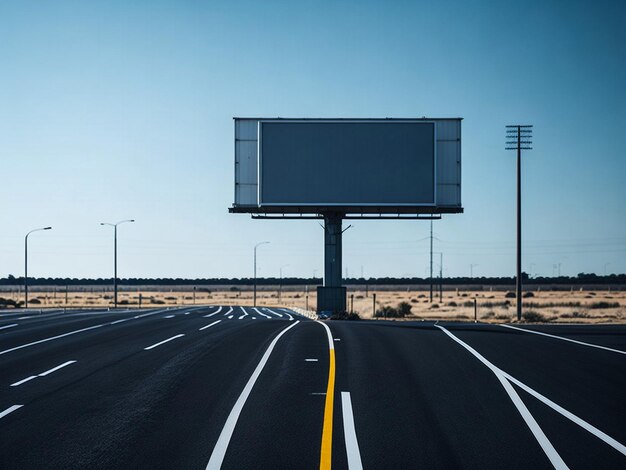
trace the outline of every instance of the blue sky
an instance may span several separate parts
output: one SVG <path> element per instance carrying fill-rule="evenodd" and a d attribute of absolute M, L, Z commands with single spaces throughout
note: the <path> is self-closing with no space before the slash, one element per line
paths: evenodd
<path fill-rule="evenodd" d="M 54 230 L 30 236 L 30 276 L 109 277 L 112 269 L 112 232 L 98 222 L 135 218 L 138 222 L 119 227 L 120 277 L 234 277 L 251 275 L 253 243 L 270 240 L 259 252 L 259 275 L 276 276 L 281 265 L 286 276 L 322 275 L 323 232 L 316 221 L 261 221 L 227 213 L 233 197 L 233 116 L 334 117 L 463 117 L 463 213 L 435 221 L 435 251 L 444 253 L 444 275 L 465 277 L 475 263 L 474 275 L 513 275 L 515 268 L 515 156 L 503 149 L 506 123 L 534 123 L 534 149 L 523 155 L 524 270 L 535 275 L 552 275 L 560 262 L 561 274 L 626 272 L 626 166 L 624 132 L 626 125 L 626 5 L 622 2 L 398 2 L 236 2 L 117 2 L 7 1 L 0 3 L 0 276 L 23 274 L 23 236 L 30 229 L 51 224 Z M 428 221 L 356 221 L 344 237 L 344 265 L 350 275 L 381 276 L 426 276 L 428 260 Z"/>

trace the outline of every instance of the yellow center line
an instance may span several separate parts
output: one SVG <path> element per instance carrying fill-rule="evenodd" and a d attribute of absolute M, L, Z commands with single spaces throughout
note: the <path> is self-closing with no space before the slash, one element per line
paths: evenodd
<path fill-rule="evenodd" d="M 330 470 L 332 463 L 332 445 L 333 423 L 335 372 L 335 353 L 332 335 L 329 328 L 325 323 L 318 322 L 326 328 L 329 344 L 329 372 L 327 388 L 324 411 L 324 416 L 320 457 L 320 470 Z"/>

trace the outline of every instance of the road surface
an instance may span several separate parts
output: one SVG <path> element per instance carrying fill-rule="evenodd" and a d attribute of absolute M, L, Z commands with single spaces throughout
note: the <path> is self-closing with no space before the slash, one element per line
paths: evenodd
<path fill-rule="evenodd" d="M 573 468 L 626 468 L 626 326 L 547 325 L 543 326 L 384 321 L 316 322 L 289 310 L 227 306 L 164 309 L 0 314 L 0 469 L 56 468 L 149 469 L 292 469 Z"/>

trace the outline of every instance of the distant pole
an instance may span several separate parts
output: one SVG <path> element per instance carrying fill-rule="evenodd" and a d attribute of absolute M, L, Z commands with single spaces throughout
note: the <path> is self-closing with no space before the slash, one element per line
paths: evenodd
<path fill-rule="evenodd" d="M 372 317 L 375 318 L 376 310 L 376 293 L 373 293 L 372 297 L 373 299 L 372 303 L 373 309 L 373 313 Z"/>
<path fill-rule="evenodd" d="M 440 252 L 440 273 L 439 277 L 440 279 L 440 287 L 439 291 L 440 303 L 442 303 L 443 280 L 443 275 L 442 277 L 443 269 L 443 254 L 444 253 Z"/>
<path fill-rule="evenodd" d="M 433 300 L 433 222 L 431 219 L 430 224 L 430 301 L 432 304 Z"/>
<path fill-rule="evenodd" d="M 271 243 L 268 241 L 258 242 L 254 247 L 254 257 L 253 255 L 254 262 L 254 266 L 253 270 L 254 270 L 253 293 L 253 306 L 256 307 L 257 287 L 257 247 L 261 245 Z"/>
<path fill-rule="evenodd" d="M 479 266 L 478 264 L 470 264 L 470 279 L 473 279 L 473 268 Z"/>
<path fill-rule="evenodd" d="M 350 297 L 350 313 L 353 313 L 353 308 L 354 294 L 351 294 Z"/>
<path fill-rule="evenodd" d="M 532 125 L 507 125 L 506 128 L 507 135 L 506 150 L 517 150 L 517 230 L 516 283 L 517 313 L 517 319 L 521 322 L 522 310 L 522 232 L 521 207 L 521 150 L 531 150 Z"/>
<path fill-rule="evenodd" d="M 113 282 L 114 286 L 114 308 L 117 308 L 118 300 L 118 288 L 117 265 L 117 226 L 124 223 L 131 223 L 136 221 L 133 219 L 128 219 L 130 220 L 125 220 L 114 223 L 100 223 L 100 225 L 106 225 L 114 227 L 114 278 Z"/>
<path fill-rule="evenodd" d="M 26 234 L 25 239 L 25 267 L 24 284 L 25 304 L 25 308 L 28 308 L 28 236 L 32 233 L 38 231 L 50 230 L 53 227 L 45 227 L 43 228 L 33 229 Z"/>
<path fill-rule="evenodd" d="M 477 299 L 475 298 L 473 299 L 474 303 L 474 321 L 476 324 L 477 320 Z"/>

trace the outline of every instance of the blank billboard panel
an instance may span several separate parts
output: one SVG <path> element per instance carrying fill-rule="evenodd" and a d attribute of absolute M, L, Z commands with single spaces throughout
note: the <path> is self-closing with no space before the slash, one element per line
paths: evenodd
<path fill-rule="evenodd" d="M 426 121 L 387 121 L 383 120 L 353 121 L 334 121 L 260 120 L 258 132 L 258 203 L 260 207 L 271 206 L 433 206 L 436 200 L 435 190 L 436 186 L 435 163 L 436 148 L 435 123 Z"/>

